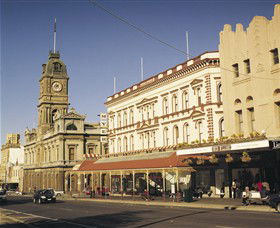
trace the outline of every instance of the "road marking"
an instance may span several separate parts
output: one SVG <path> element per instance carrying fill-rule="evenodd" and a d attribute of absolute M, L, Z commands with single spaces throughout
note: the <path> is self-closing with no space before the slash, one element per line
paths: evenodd
<path fill-rule="evenodd" d="M 51 218 L 43 216 L 36 215 L 32 214 L 19 211 L 8 209 L 1 209 L 1 211 L 6 211 L 10 212 L 19 213 L 34 217 L 41 218 L 53 221 L 57 221 L 58 219 Z"/>
<path fill-rule="evenodd" d="M 9 209 L 4 209 L 0 208 L 0 213 L 1 211 L 5 212 L 6 211 L 15 213 L 19 213 L 24 214 L 30 216 L 34 218 L 42 218 L 47 220 L 56 221 L 56 222 L 60 221 L 64 223 L 68 223 L 69 224 L 87 228 L 97 228 L 94 226 L 90 226 L 78 223 L 68 221 L 60 219 L 56 219 L 43 216 L 41 216 L 33 214 L 23 212 Z M 36 228 L 36 226 L 26 223 L 23 221 L 19 219 L 14 218 L 9 216 L 10 219 L 20 223 L 23 223 L 33 228 Z"/>
<path fill-rule="evenodd" d="M 236 227 L 226 226 L 216 225 L 217 228 L 234 228 Z"/>

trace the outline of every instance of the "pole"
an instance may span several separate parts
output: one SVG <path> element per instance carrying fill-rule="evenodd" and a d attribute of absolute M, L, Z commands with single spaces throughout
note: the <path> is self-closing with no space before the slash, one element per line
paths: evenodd
<path fill-rule="evenodd" d="M 142 56 L 140 60 L 141 64 L 141 81 L 145 80 L 144 79 L 143 65 L 143 58 Z"/>
<path fill-rule="evenodd" d="M 135 189 L 135 173 L 134 169 L 132 173 L 133 177 L 132 175 L 133 179 L 133 183 L 132 190 L 133 199 L 134 199 L 134 195 L 135 191 L 134 193 Z"/>
<path fill-rule="evenodd" d="M 54 28 L 54 53 L 56 53 L 56 19 L 55 17 Z"/>
<path fill-rule="evenodd" d="M 114 77 L 114 95 L 116 92 L 116 77 Z"/>
<path fill-rule="evenodd" d="M 187 59 L 188 61 L 190 57 L 189 54 L 189 40 L 188 31 L 186 31 L 186 49 L 187 55 Z"/>

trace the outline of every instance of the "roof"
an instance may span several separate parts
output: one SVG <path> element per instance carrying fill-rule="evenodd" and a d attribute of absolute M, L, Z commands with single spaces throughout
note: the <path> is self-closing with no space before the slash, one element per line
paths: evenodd
<path fill-rule="evenodd" d="M 185 72 L 190 73 L 192 73 L 203 67 L 219 67 L 219 52 L 217 51 L 208 51 L 210 52 L 205 52 L 200 55 L 195 57 L 175 66 L 168 69 L 162 72 L 152 76 L 144 80 L 116 93 L 108 97 L 107 96 L 107 100 L 104 105 L 108 105 L 115 101 L 132 94 L 138 91 L 159 83 L 164 82 L 168 79 L 172 78 L 179 73 Z"/>
<path fill-rule="evenodd" d="M 78 170 L 81 171 L 89 171 L 110 170 L 114 170 L 135 169 L 164 168 L 183 167 L 187 167 L 191 168 L 184 160 L 191 157 L 194 158 L 202 157 L 200 158 L 206 158 L 206 156 L 188 155 L 177 156 L 175 152 L 168 153 L 158 153 L 157 158 L 145 157 L 141 159 L 137 158 L 137 156 L 131 156 L 128 158 L 121 157 L 119 158 L 109 158 L 97 160 L 96 161 L 92 160 L 85 160 L 80 166 Z M 135 157 L 135 159 L 132 158 Z"/>

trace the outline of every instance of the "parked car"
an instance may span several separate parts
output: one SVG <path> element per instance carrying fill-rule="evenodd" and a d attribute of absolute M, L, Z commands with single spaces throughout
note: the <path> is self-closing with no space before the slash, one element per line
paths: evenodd
<path fill-rule="evenodd" d="M 269 197 L 269 201 L 268 202 L 270 207 L 275 208 L 277 212 L 278 211 L 280 214 L 280 193 L 278 194 L 274 194 Z"/>
<path fill-rule="evenodd" d="M 50 188 L 48 189 L 51 190 L 55 193 L 54 194 L 56 197 L 64 195 L 64 191 L 57 190 Z"/>
<path fill-rule="evenodd" d="M 39 190 L 34 193 L 33 200 L 34 203 L 39 203 L 39 204 L 43 203 L 52 202 L 52 203 L 56 202 L 56 197 L 53 190 L 49 189 L 41 189 L 43 190 Z"/>
<path fill-rule="evenodd" d="M 6 190 L 5 189 L 1 189 L 0 192 L 0 201 L 2 202 L 6 202 L 7 201 Z"/>

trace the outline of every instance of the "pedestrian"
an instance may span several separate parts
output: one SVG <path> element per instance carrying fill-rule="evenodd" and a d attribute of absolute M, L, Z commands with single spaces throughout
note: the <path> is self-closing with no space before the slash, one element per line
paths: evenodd
<path fill-rule="evenodd" d="M 257 183 L 257 187 L 259 192 L 262 192 L 262 188 L 263 186 L 261 181 L 259 180 Z"/>
<path fill-rule="evenodd" d="M 250 204 L 251 194 L 251 192 L 248 186 L 246 186 L 245 189 L 245 193 L 242 197 L 242 205 L 246 205 L 246 206 Z"/>
<path fill-rule="evenodd" d="M 225 183 L 223 182 L 220 193 L 220 198 L 223 198 L 225 195 Z"/>
<path fill-rule="evenodd" d="M 263 183 L 262 181 L 262 185 L 264 189 L 267 194 L 270 192 L 270 186 L 268 182 L 264 181 Z"/>
<path fill-rule="evenodd" d="M 236 182 L 237 182 L 235 178 L 232 183 L 232 188 L 231 186 L 232 192 L 232 198 L 236 199 L 236 194 L 237 186 Z"/>

